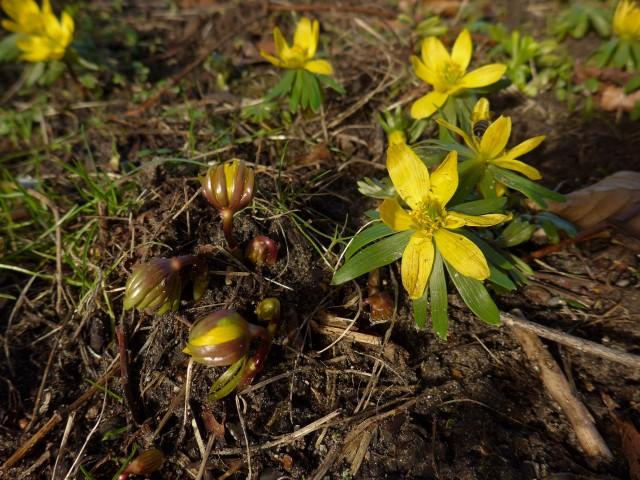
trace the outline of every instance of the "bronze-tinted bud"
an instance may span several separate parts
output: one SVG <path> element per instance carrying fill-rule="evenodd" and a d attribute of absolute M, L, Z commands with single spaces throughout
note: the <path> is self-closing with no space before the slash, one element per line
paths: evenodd
<path fill-rule="evenodd" d="M 223 164 L 212 166 L 202 180 L 202 183 L 204 195 L 211 204 L 220 211 L 228 210 L 234 213 L 240 210 L 249 204 L 253 198 L 254 184 L 254 174 L 253 170 L 245 165 L 244 161 L 238 159 L 234 159 Z"/>
<path fill-rule="evenodd" d="M 253 264 L 257 266 L 264 266 L 262 265 L 274 266 L 276 262 L 279 248 L 275 241 L 266 236 L 261 235 L 252 239 L 245 249 L 245 257 Z"/>
<path fill-rule="evenodd" d="M 135 308 L 141 311 L 154 311 L 159 315 L 178 308 L 182 291 L 182 279 L 180 274 L 181 264 L 174 258 L 154 258 L 147 263 L 139 265 L 135 268 L 125 287 L 124 310 Z"/>
<path fill-rule="evenodd" d="M 239 314 L 232 310 L 220 310 L 196 320 L 190 332 L 187 345 L 182 352 L 192 356 L 195 362 L 211 366 L 225 366 L 233 364 L 246 355 L 253 337 L 267 335 L 263 328 L 249 323 Z"/>
<path fill-rule="evenodd" d="M 165 457 L 162 451 L 158 449 L 149 449 L 141 453 L 127 465 L 125 469 L 118 478 L 118 480 L 127 480 L 130 475 L 142 475 L 147 476 L 159 470 L 163 465 Z"/>

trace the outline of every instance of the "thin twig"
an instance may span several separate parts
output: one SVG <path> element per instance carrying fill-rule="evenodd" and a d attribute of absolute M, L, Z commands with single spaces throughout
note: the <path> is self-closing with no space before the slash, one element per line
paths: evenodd
<path fill-rule="evenodd" d="M 640 356 L 612 349 L 592 341 L 584 339 L 547 327 L 532 322 L 524 318 L 523 313 L 516 309 L 509 313 L 501 313 L 501 319 L 504 324 L 508 326 L 516 326 L 533 333 L 543 338 L 554 341 L 584 353 L 598 356 L 617 363 L 622 364 L 635 369 L 640 369 Z"/>
<path fill-rule="evenodd" d="M 514 323 L 511 328 L 514 335 L 520 344 L 527 357 L 533 364 L 546 390 L 554 401 L 558 403 L 573 428 L 579 444 L 590 459 L 600 462 L 607 462 L 613 459 L 611 452 L 596 428 L 590 413 L 571 387 L 560 367 L 545 347 L 538 336 Z"/>
<path fill-rule="evenodd" d="M 120 383 L 123 389 L 124 395 L 133 419 L 138 426 L 144 422 L 144 416 L 142 413 L 142 405 L 141 407 L 139 396 L 134 394 L 133 388 L 129 378 L 129 370 L 126 337 L 123 324 L 116 328 L 116 334 L 119 352 L 120 378 Z"/>

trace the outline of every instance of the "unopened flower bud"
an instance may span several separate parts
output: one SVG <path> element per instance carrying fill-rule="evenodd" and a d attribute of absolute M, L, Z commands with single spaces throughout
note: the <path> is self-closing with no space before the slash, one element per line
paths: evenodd
<path fill-rule="evenodd" d="M 159 470 L 163 465 L 165 457 L 162 451 L 158 449 L 152 449 L 141 452 L 135 459 L 133 459 L 117 479 L 120 480 L 127 480 L 130 475 L 142 475 L 147 476 Z"/>
<path fill-rule="evenodd" d="M 272 322 L 277 321 L 279 322 L 281 314 L 281 308 L 280 301 L 276 298 L 266 298 L 261 301 L 256 308 L 256 315 L 260 321 L 267 322 Z"/>
<path fill-rule="evenodd" d="M 253 170 L 245 165 L 244 161 L 238 159 L 234 159 L 230 161 L 210 168 L 202 181 L 204 195 L 211 204 L 220 211 L 228 210 L 234 213 L 248 205 L 251 201 L 253 197 L 254 183 L 254 174 Z"/>
<path fill-rule="evenodd" d="M 490 120 L 490 105 L 488 100 L 483 97 L 478 100 L 475 104 L 473 108 L 471 119 L 473 124 L 483 120 Z"/>
<path fill-rule="evenodd" d="M 135 267 L 125 287 L 124 308 L 126 310 L 133 308 L 143 311 L 154 312 L 158 315 L 177 310 L 179 306 L 184 282 L 185 267 L 193 267 L 193 294 L 195 300 L 199 299 L 206 289 L 208 282 L 208 268 L 204 261 L 193 255 L 187 255 L 169 258 L 153 258 L 148 262 Z"/>
<path fill-rule="evenodd" d="M 264 328 L 249 323 L 237 312 L 230 310 L 220 310 L 196 320 L 190 332 L 187 345 L 182 352 L 192 356 L 195 362 L 211 366 L 226 366 L 236 362 L 246 355 L 252 338 L 256 336 L 266 336 Z"/>
<path fill-rule="evenodd" d="M 270 266 L 274 266 L 276 262 L 278 253 L 278 245 L 269 237 L 260 235 L 252 239 L 245 249 L 245 256 L 250 262 L 257 266 L 267 265 Z"/>
<path fill-rule="evenodd" d="M 135 308 L 141 311 L 155 311 L 159 315 L 171 310 L 177 310 L 180 301 L 182 289 L 182 282 L 180 271 L 182 265 L 177 258 L 155 258 L 147 263 L 139 265 L 135 268 L 125 287 L 124 310 Z"/>
<path fill-rule="evenodd" d="M 246 166 L 242 160 L 234 159 L 226 163 L 211 167 L 202 180 L 203 192 L 206 198 L 219 212 L 222 219 L 225 238 L 231 250 L 235 250 L 237 246 L 232 234 L 233 226 L 233 215 L 250 203 L 253 198 L 254 188 L 254 173 L 252 169 Z"/>

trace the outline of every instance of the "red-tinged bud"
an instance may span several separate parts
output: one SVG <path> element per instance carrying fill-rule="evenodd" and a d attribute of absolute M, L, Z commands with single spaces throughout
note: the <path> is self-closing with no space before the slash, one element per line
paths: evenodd
<path fill-rule="evenodd" d="M 157 471 L 162 467 L 165 457 L 162 451 L 158 449 L 151 449 L 142 452 L 134 459 L 127 466 L 123 472 L 119 475 L 118 480 L 127 480 L 130 475 L 139 475 L 148 476 Z"/>
<path fill-rule="evenodd" d="M 226 240 L 232 250 L 237 247 L 232 235 L 233 223 L 233 214 L 245 207 L 252 201 L 254 192 L 254 171 L 245 165 L 243 161 L 238 159 L 234 159 L 226 163 L 211 167 L 202 180 L 203 192 L 206 199 L 219 211 L 223 221 L 223 228 Z"/>
<path fill-rule="evenodd" d="M 208 274 L 206 264 L 193 255 L 187 255 L 178 257 L 166 258 L 153 258 L 149 262 L 136 266 L 127 282 L 125 289 L 124 306 L 125 311 L 134 307 L 140 311 L 154 312 L 158 315 L 177 310 L 179 306 L 184 282 L 185 267 L 193 267 L 197 273 L 194 279 L 194 298 L 198 299 L 204 291 L 208 282 Z"/>
<path fill-rule="evenodd" d="M 274 266 L 277 260 L 278 252 L 279 248 L 275 241 L 268 237 L 260 235 L 252 239 L 245 249 L 245 256 L 250 262 L 257 266 L 267 265 L 270 266 Z"/>
<path fill-rule="evenodd" d="M 237 312 L 230 310 L 221 310 L 199 318 L 194 324 L 190 332 L 187 344 L 183 352 L 191 356 L 195 362 L 211 366 L 226 366 L 238 361 L 246 355 L 253 337 L 266 337 L 266 330 L 259 326 L 250 324 Z"/>

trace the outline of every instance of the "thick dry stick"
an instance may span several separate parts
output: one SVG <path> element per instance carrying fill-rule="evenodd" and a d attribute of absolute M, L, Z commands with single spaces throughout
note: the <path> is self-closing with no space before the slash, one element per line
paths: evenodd
<path fill-rule="evenodd" d="M 611 452 L 600 435 L 595 426 L 590 413 L 574 392 L 559 366 L 545 347 L 537 335 L 514 324 L 511 329 L 526 355 L 534 365 L 547 391 L 554 401 L 558 403 L 574 430 L 579 444 L 590 459 L 594 460 L 598 463 L 607 462 L 613 459 Z"/>
<path fill-rule="evenodd" d="M 592 341 L 573 336 L 557 330 L 534 323 L 524 318 L 524 315 L 517 308 L 508 313 L 501 313 L 501 319 L 504 324 L 511 327 L 516 327 L 534 333 L 543 338 L 556 342 L 584 353 L 601 357 L 611 361 L 631 367 L 631 368 L 640 369 L 640 356 L 612 349 Z"/>
<path fill-rule="evenodd" d="M 139 401 L 139 397 L 135 395 L 129 379 L 128 356 L 127 351 L 126 338 L 124 330 L 124 326 L 119 326 L 116 330 L 116 334 L 118 343 L 120 372 L 120 382 L 124 392 L 125 398 L 135 422 L 139 425 L 144 422 L 141 405 Z"/>
<path fill-rule="evenodd" d="M 98 387 L 105 384 L 115 371 L 116 361 L 114 360 L 105 373 L 96 381 L 96 385 L 91 387 L 79 397 L 70 405 L 61 412 L 55 412 L 45 425 L 44 425 L 11 455 L 0 468 L 0 474 L 5 474 L 8 469 L 12 467 L 17 463 L 38 443 L 58 425 L 62 421 L 63 416 L 76 410 L 92 397 L 95 392 L 98 391 Z"/>

